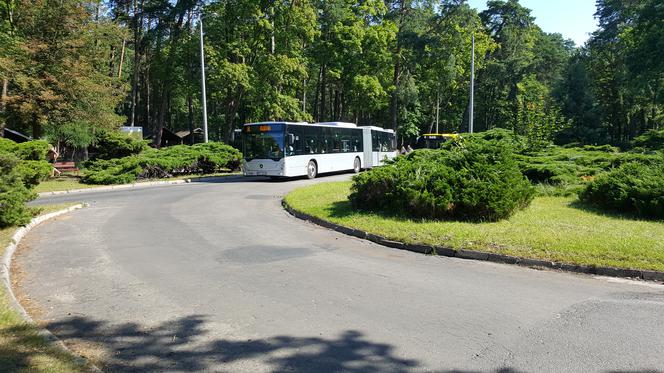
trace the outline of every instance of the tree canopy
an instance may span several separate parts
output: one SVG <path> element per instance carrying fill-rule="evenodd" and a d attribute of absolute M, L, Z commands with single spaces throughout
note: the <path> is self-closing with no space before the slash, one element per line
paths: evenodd
<path fill-rule="evenodd" d="M 649 130 L 660 128 L 664 119 L 664 9 L 658 0 L 598 0 L 596 16 L 600 25 L 585 45 L 579 46 L 557 34 L 542 32 L 530 11 L 516 0 L 491 0 L 480 14 L 463 0 L 171 0 L 65 0 L 57 1 L 0 0 L 0 78 L 2 82 L 0 125 L 81 148 L 94 143 L 96 132 L 125 125 L 142 126 L 158 145 L 163 127 L 175 131 L 201 126 L 201 105 L 199 27 L 203 21 L 210 139 L 231 142 L 236 128 L 247 122 L 270 120 L 345 121 L 396 129 L 402 142 L 408 142 L 422 132 L 467 131 L 472 37 L 475 41 L 476 92 L 475 129 L 510 128 L 534 141 L 547 141 L 621 144 Z"/>

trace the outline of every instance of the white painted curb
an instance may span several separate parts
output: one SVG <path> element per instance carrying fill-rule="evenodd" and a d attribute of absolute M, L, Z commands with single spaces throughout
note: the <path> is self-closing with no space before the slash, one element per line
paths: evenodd
<path fill-rule="evenodd" d="M 81 208 L 85 207 L 85 204 L 77 204 L 77 205 L 33 218 L 30 223 L 18 229 L 12 237 L 10 244 L 6 248 L 0 266 L 0 275 L 4 287 L 6 291 L 11 305 L 22 317 L 26 321 L 32 324 L 36 324 L 26 311 L 20 304 L 16 298 L 12 289 L 10 273 L 12 258 L 22 238 L 33 228 L 43 222 Z M 72 355 L 78 364 L 85 365 L 87 360 L 78 356 L 66 347 L 64 343 L 46 329 L 39 328 L 38 334 L 44 338 L 50 343 Z M 99 368 L 91 365 L 90 369 L 95 372 L 102 372 Z"/>
<path fill-rule="evenodd" d="M 127 184 L 114 185 L 94 187 L 88 188 L 59 191 L 45 192 L 38 193 L 38 197 L 42 197 L 69 194 L 80 193 L 103 192 L 117 190 L 135 189 L 154 186 L 171 185 L 176 185 L 197 182 L 197 180 L 213 179 L 222 178 L 226 179 L 242 177 L 242 174 L 227 174 L 229 175 L 212 176 L 194 177 L 185 179 L 173 180 L 150 181 Z"/>

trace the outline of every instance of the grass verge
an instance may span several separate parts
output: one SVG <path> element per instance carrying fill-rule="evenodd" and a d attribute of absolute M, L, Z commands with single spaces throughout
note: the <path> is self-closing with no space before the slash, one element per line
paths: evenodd
<path fill-rule="evenodd" d="M 4 287 L 0 287 L 0 372 L 81 372 L 87 369 L 77 364 L 73 356 L 47 343 L 44 338 L 39 335 L 37 327 L 24 321 L 18 313 L 10 306 Z M 4 255 L 4 251 L 10 242 L 13 235 L 18 228 L 12 227 L 0 229 L 0 255 Z M 41 207 L 34 212 L 43 214 L 55 211 L 74 205 L 69 204 L 49 205 Z"/>
<path fill-rule="evenodd" d="M 80 177 L 68 175 L 66 176 L 62 176 L 49 179 L 42 182 L 34 188 L 34 191 L 38 193 L 48 192 L 63 191 L 79 189 L 84 189 L 101 187 L 114 186 L 112 185 L 107 185 L 85 184 L 80 181 Z M 142 180 L 135 183 L 157 181 L 168 181 L 189 179 L 192 180 L 214 177 L 220 177 L 236 175 L 240 175 L 242 173 L 213 173 L 215 174 L 195 175 L 184 175 L 171 178 Z"/>
<path fill-rule="evenodd" d="M 644 221 L 624 216 L 607 214 L 589 209 L 577 203 L 575 197 L 540 196 L 536 198 L 528 208 L 517 213 L 509 219 L 493 223 L 478 223 L 417 220 L 357 211 L 352 209 L 347 199 L 352 182 L 332 182 L 297 189 L 285 197 L 286 202 L 293 208 L 301 212 L 345 226 L 361 230 L 401 242 L 469 249 L 523 257 L 575 264 L 664 271 L 664 222 Z"/>

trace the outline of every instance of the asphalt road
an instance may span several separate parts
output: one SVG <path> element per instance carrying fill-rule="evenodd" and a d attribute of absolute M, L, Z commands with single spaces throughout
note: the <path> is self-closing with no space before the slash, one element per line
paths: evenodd
<path fill-rule="evenodd" d="M 664 288 L 656 285 L 450 258 L 427 256 L 384 247 L 305 223 L 288 215 L 280 206 L 281 196 L 296 187 L 312 183 L 307 180 L 280 182 L 240 179 L 217 183 L 198 183 L 103 193 L 87 193 L 42 199 L 38 202 L 86 201 L 91 206 L 40 226 L 28 235 L 16 260 L 21 280 L 18 290 L 33 313 L 53 333 L 91 358 L 104 360 L 107 371 L 297 371 L 398 372 L 441 371 L 468 372 L 569 372 L 664 371 Z M 326 181 L 347 178 L 342 175 L 320 179 Z"/>

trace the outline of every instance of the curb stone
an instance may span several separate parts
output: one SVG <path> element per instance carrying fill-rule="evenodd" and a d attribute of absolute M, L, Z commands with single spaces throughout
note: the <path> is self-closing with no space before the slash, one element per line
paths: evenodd
<path fill-rule="evenodd" d="M 36 326 L 38 330 L 37 334 L 43 338 L 50 344 L 64 351 L 74 357 L 75 362 L 81 366 L 84 366 L 89 363 L 87 359 L 78 356 L 72 351 L 58 338 L 46 329 L 39 327 L 36 323 L 18 301 L 11 286 L 11 266 L 12 258 L 17 249 L 20 242 L 28 232 L 38 225 L 46 221 L 78 209 L 84 208 L 87 204 L 78 204 L 67 208 L 33 218 L 28 224 L 18 229 L 12 237 L 10 243 L 5 249 L 0 266 L 0 275 L 4 288 L 7 293 L 9 302 L 12 308 L 17 311 L 26 322 Z M 90 364 L 89 369 L 94 372 L 102 372 L 99 368 Z"/>
<path fill-rule="evenodd" d="M 107 191 L 131 189 L 154 186 L 163 185 L 173 185 L 189 183 L 192 181 L 189 179 L 180 179 L 182 180 L 162 181 L 148 182 L 144 182 L 129 184 L 124 184 L 108 186 L 93 187 L 89 188 L 75 189 L 60 191 L 44 192 L 38 193 L 39 197 L 51 196 L 58 195 L 80 193 L 87 192 L 103 192 Z"/>
<path fill-rule="evenodd" d="M 289 205 L 283 198 L 282 205 L 287 212 L 295 217 L 338 232 L 370 241 L 388 247 L 419 253 L 473 260 L 485 261 L 506 264 L 516 265 L 524 267 L 553 269 L 568 272 L 611 277 L 637 279 L 664 283 L 664 272 L 660 271 L 629 269 L 588 265 L 580 265 L 542 260 L 516 257 L 508 255 L 465 249 L 454 249 L 447 247 L 405 243 L 391 240 L 381 236 L 336 224 L 296 210 Z"/>
<path fill-rule="evenodd" d="M 198 177 L 175 180 L 165 180 L 145 182 L 141 182 L 126 184 L 103 186 L 87 188 L 75 189 L 59 191 L 45 192 L 38 193 L 38 197 L 41 197 L 79 193 L 100 192 L 104 192 L 116 190 L 137 189 L 146 187 L 166 185 L 176 185 L 200 182 L 200 180 L 222 178 L 225 180 L 229 178 L 241 177 L 243 175 L 234 175 L 222 176 Z"/>

